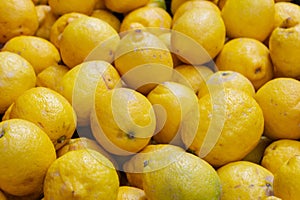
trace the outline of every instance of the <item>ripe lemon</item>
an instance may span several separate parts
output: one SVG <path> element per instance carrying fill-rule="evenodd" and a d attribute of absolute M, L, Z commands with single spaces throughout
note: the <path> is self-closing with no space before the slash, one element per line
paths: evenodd
<path fill-rule="evenodd" d="M 261 165 L 270 171 L 271 171 L 274 175 L 280 167 L 287 161 L 292 157 L 296 155 L 300 155 L 300 142 L 295 140 L 292 140 L 283 139 L 275 141 L 266 148 L 264 154 L 263 158 L 261 162 Z"/>
<path fill-rule="evenodd" d="M 67 66 L 71 68 L 83 62 L 87 57 L 90 53 L 94 53 L 94 60 L 102 60 L 106 61 L 111 62 L 113 58 L 115 50 L 118 44 L 120 39 L 118 33 L 107 23 L 102 20 L 92 17 L 80 17 L 80 18 L 73 21 L 73 22 L 66 26 L 62 34 L 59 44 L 61 55 L 63 61 Z"/>
<path fill-rule="evenodd" d="M 218 167 L 233 161 L 238 161 L 245 157 L 258 143 L 263 132 L 264 122 L 262 110 L 260 108 L 253 97 L 242 91 L 226 88 L 225 89 L 212 92 L 199 99 L 199 112 L 200 116 L 198 128 L 196 134 L 188 131 L 182 130 L 183 141 L 186 143 L 189 148 L 212 165 Z M 248 138 L 244 138 L 246 134 Z"/>
<path fill-rule="evenodd" d="M 138 9 L 138 8 L 146 5 L 149 1 L 150 0 L 127 0 L 123 1 L 113 0 L 104 0 L 105 6 L 110 10 L 114 12 L 123 13 L 127 13 L 133 10 Z"/>
<path fill-rule="evenodd" d="M 95 6 L 96 2 L 95 0 L 88 0 L 82 1 L 80 0 L 74 1 L 71 3 L 67 0 L 48 0 L 48 3 L 51 8 L 52 12 L 57 15 L 62 15 L 67 13 L 76 12 L 77 12 L 89 15 L 91 14 Z"/>
<path fill-rule="evenodd" d="M 51 7 L 48 5 L 37 5 L 39 6 L 35 6 L 38 18 L 39 24 L 38 30 L 36 31 L 35 35 L 42 38 L 49 40 L 51 28 L 53 24 L 54 24 L 58 17 L 57 15 L 53 14 L 52 10 L 51 12 Z"/>
<path fill-rule="evenodd" d="M 37 75 L 40 72 L 44 69 L 52 65 L 57 65 L 60 60 L 61 60 L 59 52 L 55 46 L 51 43 L 45 39 L 34 36 L 18 36 L 13 38 L 6 43 L 2 49 L 2 51 L 8 51 L 16 53 L 20 55 L 30 62 L 34 68 Z"/>
<path fill-rule="evenodd" d="M 143 28 L 147 27 L 154 28 L 170 29 L 171 28 L 172 20 L 171 16 L 169 15 L 167 11 L 159 7 L 154 7 L 146 6 L 134 10 L 126 15 L 122 21 L 121 24 L 120 28 L 120 32 L 123 32 L 133 30 L 139 28 Z"/>
<path fill-rule="evenodd" d="M 300 20 L 300 9 L 299 5 L 293 3 L 287 2 L 278 2 L 276 3 L 275 4 L 275 18 L 274 27 L 284 26 L 287 23 L 291 23 L 288 21 L 293 21 L 294 23 L 298 22 L 299 24 Z"/>
<path fill-rule="evenodd" d="M 0 155 L 1 160 L 0 169 L 0 188 L 7 193 L 20 196 L 35 193 L 41 194 L 42 190 L 44 177 L 48 168 L 56 158 L 56 155 L 54 147 L 47 134 L 34 124 L 25 120 L 19 119 L 10 119 L 12 120 L 7 120 L 0 123 Z"/>
<path fill-rule="evenodd" d="M 120 21 L 113 13 L 107 10 L 103 9 L 97 9 L 92 12 L 91 16 L 94 17 L 98 18 L 106 22 L 110 25 L 118 32 L 119 32 L 121 22 Z"/>
<path fill-rule="evenodd" d="M 270 37 L 269 42 L 270 55 L 274 66 L 275 75 L 278 77 L 285 77 L 300 78 L 300 60 L 298 55 L 300 54 L 300 24 L 296 25 L 292 23 L 287 25 L 283 27 L 279 27 L 275 28 Z"/>
<path fill-rule="evenodd" d="M 36 85 L 40 87 L 46 87 L 51 89 L 55 91 L 59 91 L 59 89 L 60 83 L 63 77 L 69 70 L 69 68 L 63 65 L 53 65 L 48 67 L 42 71 L 37 75 Z"/>
<path fill-rule="evenodd" d="M 90 114 L 92 107 L 93 109 L 95 91 L 96 87 L 101 88 L 102 91 L 97 92 L 101 92 L 112 89 L 116 87 L 120 87 L 120 78 L 118 73 L 114 67 L 110 63 L 103 61 L 89 61 L 78 65 L 73 68 L 64 75 L 60 83 L 60 87 L 59 91 L 72 105 L 76 113 L 77 117 L 77 122 L 79 126 L 85 126 L 90 124 Z"/>
<path fill-rule="evenodd" d="M 112 163 L 107 158 L 96 151 L 88 149 L 82 149 L 84 150 L 71 151 L 54 161 L 47 171 L 44 183 L 44 199 L 47 200 L 53 199 L 57 200 L 76 199 L 88 200 L 92 199 L 115 200 L 117 197 L 119 182 L 117 173 Z"/>
<path fill-rule="evenodd" d="M 224 45 L 224 47 L 216 59 L 216 64 L 219 70 L 227 70 L 239 72 L 250 80 L 256 89 L 260 88 L 264 84 L 268 81 L 272 79 L 273 75 L 273 68 L 272 63 L 270 58 L 270 54 L 268 48 L 264 44 L 257 40 L 249 38 L 238 38 L 231 40 Z"/>
<path fill-rule="evenodd" d="M 144 191 L 138 188 L 127 186 L 123 186 L 119 187 L 117 200 L 147 200 L 147 198 Z"/>
<path fill-rule="evenodd" d="M 198 105 L 198 100 L 196 95 L 192 89 L 181 84 L 174 82 L 165 82 L 158 85 L 147 95 L 148 100 L 153 104 L 156 117 L 156 133 L 153 138 L 156 142 L 161 143 L 168 143 L 172 144 L 181 145 L 180 141 L 181 137 L 180 129 L 183 124 L 187 127 L 189 127 L 191 132 L 196 132 L 198 126 L 192 126 L 197 124 L 199 119 L 199 115 L 197 107 Z"/>
<path fill-rule="evenodd" d="M 114 64 L 116 68 L 120 74 L 125 83 L 130 87 L 139 91 L 146 94 L 152 89 L 159 83 L 170 80 L 172 75 L 173 65 L 171 53 L 164 43 L 157 37 L 155 35 L 140 29 L 130 31 L 122 38 L 116 51 Z"/>
<path fill-rule="evenodd" d="M 172 27 L 171 44 L 172 50 L 180 57 L 182 61 L 186 63 L 190 63 L 194 65 L 200 65 L 205 63 L 209 61 L 213 58 L 220 52 L 223 47 L 225 40 L 225 26 L 223 21 L 219 13 L 210 8 L 194 8 L 185 13 L 175 21 Z"/>
<path fill-rule="evenodd" d="M 263 199 L 264 200 L 282 200 L 282 199 L 275 196 L 269 196 Z"/>
<path fill-rule="evenodd" d="M 274 195 L 279 197 L 283 199 L 294 200 L 300 199 L 299 198 L 300 192 L 300 188 L 298 187 L 300 179 L 300 170 L 299 172 L 300 164 L 300 156 L 296 155 L 291 158 L 281 166 L 275 174 L 274 177 Z"/>
<path fill-rule="evenodd" d="M 37 14 L 33 2 L 30 0 L 1 0 L 0 3 L 1 4 L 0 11 L 1 15 L 0 16 L 0 43 L 4 43 L 16 36 L 23 35 L 34 35 L 34 34 L 38 28 L 39 24 Z"/>
<path fill-rule="evenodd" d="M 271 172 L 257 164 L 245 161 L 236 161 L 238 162 L 233 162 L 226 165 L 218 169 L 217 172 L 220 178 L 222 187 L 222 192 L 221 199 L 228 200 L 228 199 L 232 200 L 245 199 L 243 200 L 259 199 L 263 199 L 273 194 L 273 175 Z"/>
<path fill-rule="evenodd" d="M 74 132 L 76 127 L 76 116 L 74 111 L 71 105 L 65 98 L 58 93 L 50 89 L 42 87 L 36 87 L 26 91 L 20 96 L 15 101 L 10 113 L 9 118 L 11 119 L 15 118 L 19 118 L 27 120 L 32 122 L 38 126 L 47 133 L 54 145 L 57 150 L 66 143 L 68 139 L 70 139 Z"/>
<path fill-rule="evenodd" d="M 238 0 L 226 0 L 221 12 L 222 17 L 224 21 L 226 28 L 227 35 L 231 38 L 247 37 L 256 39 L 260 41 L 264 41 L 266 39 L 273 29 L 275 8 L 274 7 L 274 0 L 246 0 L 242 1 Z M 253 14 L 253 10 L 255 10 L 255 15 Z"/>
<path fill-rule="evenodd" d="M 129 155 L 137 152 L 144 148 L 149 142 L 155 130 L 156 122 L 154 111 L 151 104 L 146 97 L 132 89 L 124 88 L 117 88 L 103 92 L 98 92 L 100 88 L 96 88 L 94 109 L 91 112 L 91 126 L 93 134 L 96 139 L 105 149 L 111 153 L 119 155 Z"/>
<path fill-rule="evenodd" d="M 36 80 L 36 76 L 33 68 L 31 64 L 26 60 L 22 57 L 16 54 L 9 52 L 0 52 L 0 94 L 1 92 L 0 99 L 0 114 L 4 113 L 8 107 L 12 104 L 15 99 L 25 91 L 31 88 L 35 87 Z"/>
<path fill-rule="evenodd" d="M 290 78 L 277 78 L 268 82 L 256 92 L 255 98 L 263 111 L 265 124 L 265 130 L 264 134 L 268 137 L 272 139 L 300 139 L 300 126 L 299 128 L 300 120 L 299 116 L 300 114 L 300 81 Z"/>
<path fill-rule="evenodd" d="M 217 89 L 230 88 L 243 91 L 250 95 L 250 96 L 254 96 L 255 95 L 255 91 L 254 87 L 250 81 L 250 80 L 245 77 L 245 76 L 238 72 L 230 71 L 218 71 L 209 76 L 205 81 L 201 82 L 199 89 L 198 97 L 200 98 L 204 96 L 214 89 Z"/>

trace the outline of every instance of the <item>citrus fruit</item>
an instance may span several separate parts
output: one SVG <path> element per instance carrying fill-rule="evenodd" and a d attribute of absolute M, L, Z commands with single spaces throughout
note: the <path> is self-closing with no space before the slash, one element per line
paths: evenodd
<path fill-rule="evenodd" d="M 57 150 L 66 143 L 68 139 L 70 139 L 74 132 L 76 127 L 76 116 L 74 111 L 71 105 L 65 98 L 58 93 L 50 89 L 42 87 L 36 87 L 26 91 L 16 99 L 10 113 L 9 117 L 10 119 L 17 118 L 24 119 L 32 122 L 38 126 L 47 133 L 54 145 Z"/>
<path fill-rule="evenodd" d="M 298 187 L 300 179 L 300 173 L 299 169 L 300 165 L 300 156 L 296 155 L 291 158 L 281 166 L 275 174 L 274 177 L 274 195 L 280 198 L 284 199 L 295 200 L 299 199 L 300 192 L 300 188 Z"/>
<path fill-rule="evenodd" d="M 227 35 L 231 38 L 247 37 L 256 39 L 260 41 L 264 41 L 266 39 L 273 29 L 275 8 L 274 7 L 274 0 L 246 0 L 242 1 L 236 0 L 226 0 L 221 12 L 222 17 L 224 21 L 226 28 Z M 255 10 L 255 15 L 253 14 L 253 10 Z"/>
<path fill-rule="evenodd" d="M 105 6 L 110 10 L 114 12 L 123 13 L 127 13 L 131 11 L 139 8 L 140 7 L 145 6 L 148 2 L 150 0 L 128 0 L 124 1 L 112 0 L 104 0 Z"/>
<path fill-rule="evenodd" d="M 2 51 L 8 51 L 19 54 L 23 57 L 28 61 L 29 61 L 34 68 L 36 73 L 37 74 L 43 70 L 44 69 L 52 65 L 57 65 L 60 60 L 61 60 L 59 52 L 55 46 L 50 42 L 45 39 L 39 37 L 33 36 L 16 36 L 10 40 L 3 46 Z"/>
<path fill-rule="evenodd" d="M 57 15 L 62 15 L 67 13 L 76 12 L 77 12 L 89 15 L 91 14 L 95 6 L 96 2 L 95 0 L 88 0 L 82 1 L 80 0 L 74 1 L 73 0 L 71 4 L 68 0 L 48 0 L 48 3 L 51 8 L 52 12 Z"/>
<path fill-rule="evenodd" d="M 36 80 L 36 76 L 33 68 L 31 64 L 26 60 L 22 57 L 14 53 L 8 52 L 0 52 L 0 94 L 1 92 L 0 99 L 0 114 L 4 113 L 8 107 L 12 104 L 15 99 L 25 91 L 31 88 L 35 87 Z"/>
<path fill-rule="evenodd" d="M 37 5 L 39 6 L 35 6 L 38 18 L 39 24 L 39 26 L 35 34 L 37 36 L 48 40 L 50 36 L 50 31 L 52 26 L 55 22 L 57 20 L 58 16 L 52 13 L 51 8 L 49 5 Z"/>
<path fill-rule="evenodd" d="M 115 200 L 117 197 L 119 182 L 117 173 L 112 163 L 107 158 L 96 151 L 88 149 L 82 149 L 84 150 L 71 151 L 55 160 L 49 168 L 46 175 L 44 183 L 44 199 L 47 200 L 53 199 L 60 200 L 70 199 L 75 198 L 85 200 L 96 199 Z"/>
<path fill-rule="evenodd" d="M 218 176 L 220 177 L 222 188 L 222 192 L 221 199 L 228 200 L 226 199 L 234 200 L 243 199 L 247 200 L 254 199 L 263 199 L 273 194 L 273 174 L 269 171 L 261 166 L 247 161 L 239 161 L 233 162 L 225 165 L 217 170 Z"/>
<path fill-rule="evenodd" d="M 261 165 L 270 171 L 271 171 L 274 175 L 280 167 L 287 161 L 292 157 L 296 155 L 300 155 L 300 142 L 295 140 L 292 140 L 283 139 L 275 141 L 266 148 L 264 154 L 263 158 L 261 162 Z"/>
<path fill-rule="evenodd" d="M 263 199 L 264 200 L 282 200 L 282 199 L 275 196 L 269 196 Z"/>
<path fill-rule="evenodd" d="M 38 28 L 39 24 L 37 14 L 33 2 L 30 0 L 1 0 L 0 3 L 1 4 L 0 11 L 1 15 L 0 16 L 0 43 L 4 43 L 16 36 L 23 35 L 34 35 L 34 34 Z"/>
<path fill-rule="evenodd" d="M 123 186 L 119 187 L 117 200 L 147 200 L 147 198 L 144 191 L 138 188 L 127 186 Z"/>
<path fill-rule="evenodd" d="M 7 120 L 0 123 L 0 147 L 1 151 L 0 178 L 0 189 L 10 194 L 19 196 L 42 192 L 43 181 L 48 168 L 56 158 L 56 155 L 54 147 L 48 136 L 44 131 L 34 124 L 25 120 L 19 119 L 10 119 L 12 120 Z"/>
<path fill-rule="evenodd" d="M 119 42 L 119 36 L 117 32 L 107 23 L 102 20 L 92 17 L 80 17 L 65 27 L 60 40 L 59 44 L 61 55 L 63 61 L 67 66 L 71 68 L 83 62 L 89 55 L 94 49 L 94 60 L 102 60 L 106 61 L 111 62 L 113 58 L 114 52 Z"/>
<path fill-rule="evenodd" d="M 222 50 L 216 59 L 216 64 L 219 70 L 223 70 L 223 71 L 227 70 L 239 72 L 250 80 L 256 89 L 260 88 L 263 84 L 272 79 L 273 75 L 273 69 L 272 62 L 270 58 L 270 54 L 268 48 L 264 44 L 257 40 L 250 38 L 237 38 L 227 42 Z"/>
<path fill-rule="evenodd" d="M 137 152 L 144 148 L 149 142 L 155 130 L 156 122 L 154 111 L 151 104 L 145 96 L 134 90 L 127 88 L 117 88 L 102 92 L 97 92 L 102 88 L 96 87 L 94 108 L 91 112 L 91 124 L 92 132 L 97 141 L 108 151 L 111 153 L 119 155 L 129 155 Z"/>
<path fill-rule="evenodd" d="M 7 200 L 7 199 L 3 193 L 3 192 L 0 191 L 0 200 Z"/>
<path fill-rule="evenodd" d="M 300 22 L 300 9 L 299 5 L 293 3 L 287 2 L 278 2 L 276 3 L 275 4 L 275 18 L 274 27 L 284 26 L 289 21 Z"/>
<path fill-rule="evenodd" d="M 265 131 L 264 134 L 268 137 L 272 139 L 300 139 L 300 126 L 299 128 L 300 120 L 299 116 L 300 114 L 300 81 L 290 78 L 277 78 L 268 82 L 256 92 L 255 98 L 262 110 L 264 115 L 265 127 L 264 126 Z"/>
<path fill-rule="evenodd" d="M 107 10 L 103 9 L 97 9 L 92 12 L 91 16 L 94 17 L 98 18 L 106 22 L 110 25 L 118 32 L 119 32 L 121 22 L 120 21 L 113 13 Z"/>

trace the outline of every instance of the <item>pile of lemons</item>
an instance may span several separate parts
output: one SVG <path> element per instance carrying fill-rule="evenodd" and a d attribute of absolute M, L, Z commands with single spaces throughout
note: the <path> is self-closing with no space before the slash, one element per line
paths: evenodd
<path fill-rule="evenodd" d="M 112 200 L 246 200 L 250 199 L 271 200 L 300 200 L 300 6 L 288 0 L 171 0 L 83 0 L 0 0 L 0 200 L 91 200 L 95 199 Z"/>

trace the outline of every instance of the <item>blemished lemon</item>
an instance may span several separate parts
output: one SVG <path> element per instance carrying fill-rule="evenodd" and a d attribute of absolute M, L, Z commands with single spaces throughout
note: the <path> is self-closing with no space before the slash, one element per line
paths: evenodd
<path fill-rule="evenodd" d="M 80 17 L 65 27 L 60 40 L 59 44 L 62 60 L 70 69 L 86 60 L 90 53 L 94 53 L 94 60 L 103 60 L 109 62 L 113 60 L 114 53 L 120 40 L 118 33 L 116 32 L 114 28 L 104 21 L 93 17 Z"/>
<path fill-rule="evenodd" d="M 300 165 L 300 155 L 296 155 L 291 158 L 281 166 L 275 174 L 274 177 L 274 195 L 283 199 L 294 200 L 300 199 L 299 198 L 300 192 L 300 188 L 298 187 L 300 179 L 300 173 L 299 169 Z"/>
<path fill-rule="evenodd" d="M 72 105 L 76 113 L 77 117 L 77 124 L 80 126 L 85 126 L 90 124 L 90 114 L 92 107 L 93 109 L 95 91 L 96 87 L 101 88 L 102 91 L 98 90 L 98 92 L 101 92 L 112 89 L 116 87 L 120 87 L 121 83 L 120 77 L 118 73 L 114 67 L 110 63 L 103 61 L 89 61 L 78 65 L 73 68 L 64 75 L 60 83 L 59 91 Z"/>
<path fill-rule="evenodd" d="M 71 4 L 68 0 L 48 0 L 48 3 L 51 8 L 52 12 L 57 15 L 62 15 L 67 13 L 76 12 L 77 12 L 89 15 L 91 14 L 95 6 L 96 2 L 95 0 L 87 0 L 83 1 L 79 0 L 74 1 L 73 0 Z"/>
<path fill-rule="evenodd" d="M 59 52 L 55 46 L 50 42 L 45 39 L 39 37 L 33 36 L 16 36 L 10 40 L 3 46 L 2 51 L 8 51 L 19 54 L 20 55 L 25 58 L 28 62 L 30 62 L 33 67 L 35 70 L 36 74 L 37 74 L 46 68 L 53 65 L 57 65 L 60 60 L 61 60 Z"/>
<path fill-rule="evenodd" d="M 92 12 L 91 16 L 94 17 L 98 18 L 106 22 L 110 25 L 118 32 L 119 32 L 121 22 L 120 21 L 112 12 L 105 9 L 97 9 Z"/>
<path fill-rule="evenodd" d="M 50 199 L 62 200 L 75 198 L 85 200 L 95 199 L 116 200 L 119 186 L 118 175 L 112 163 L 103 155 L 96 151 L 88 149 L 82 149 L 84 150 L 71 151 L 55 160 L 49 168 L 46 175 L 44 183 L 44 200 L 52 200 Z"/>
<path fill-rule="evenodd" d="M 35 87 L 36 80 L 36 76 L 34 70 L 34 69 L 30 63 L 22 57 L 17 54 L 9 52 L 0 52 L 0 94 L 1 92 L 0 99 L 0 113 L 3 114 L 10 105 L 15 101 L 17 97 L 27 90 L 31 88 Z"/>
<path fill-rule="evenodd" d="M 74 111 L 71 105 L 63 96 L 56 92 L 50 89 L 43 87 L 36 87 L 26 91 L 16 99 L 12 108 L 11 109 L 9 117 L 10 119 L 17 118 L 24 119 L 32 122 L 38 126 L 45 131 L 53 143 L 56 149 L 58 149 L 64 145 L 72 136 L 75 130 L 76 126 L 76 116 Z"/>
<path fill-rule="evenodd" d="M 226 32 L 224 23 L 219 13 L 218 13 L 212 9 L 203 7 L 204 8 L 194 8 L 185 13 L 175 21 L 172 27 L 171 44 L 172 50 L 180 57 L 183 62 L 195 65 L 200 65 L 208 62 L 216 56 L 220 52 L 224 45 Z"/>
<path fill-rule="evenodd" d="M 48 5 L 37 5 L 39 6 L 35 6 L 38 18 L 39 24 L 39 26 L 35 34 L 35 36 L 36 36 L 49 40 L 50 36 L 50 31 L 52 26 L 56 21 L 58 17 L 58 16 L 54 14 L 51 10 L 51 7 Z"/>
<path fill-rule="evenodd" d="M 226 0 L 221 12 L 221 14 L 225 24 L 228 37 L 232 38 L 247 37 L 256 39 L 260 41 L 264 41 L 266 39 L 273 29 L 274 21 L 274 12 L 275 14 L 274 0 L 246 0 L 242 1 L 238 0 Z M 253 15 L 253 10 L 255 10 L 255 15 Z"/>
<path fill-rule="evenodd" d="M 173 62 L 171 54 L 169 50 L 163 42 L 155 35 L 141 29 L 137 29 L 128 32 L 121 40 L 116 50 L 114 65 L 120 74 L 122 78 L 128 87 L 135 89 L 144 94 L 146 94 L 152 89 L 159 83 L 170 80 L 172 75 L 173 66 Z"/>
<path fill-rule="evenodd" d="M 264 154 L 263 158 L 261 162 L 261 165 L 270 171 L 274 174 L 275 174 L 280 167 L 287 161 L 292 157 L 296 155 L 300 155 L 300 142 L 295 140 L 291 140 L 284 139 L 275 141 L 266 148 Z"/>
<path fill-rule="evenodd" d="M 282 27 L 275 28 L 270 37 L 269 42 L 270 55 L 274 66 L 274 72 L 277 77 L 285 77 L 300 78 L 300 60 L 298 55 L 300 54 L 300 24 L 291 22 L 291 25 L 288 21 L 288 23 Z"/>
<path fill-rule="evenodd" d="M 222 167 L 217 170 L 218 176 L 220 177 L 222 188 L 222 192 L 221 199 L 228 200 L 235 200 L 242 199 L 246 200 L 257 199 L 263 199 L 273 194 L 273 174 L 269 171 L 261 166 L 247 161 L 236 161 L 238 162 L 233 162 L 226 165 Z"/>
<path fill-rule="evenodd" d="M 216 59 L 216 65 L 218 69 L 223 71 L 228 70 L 238 72 L 245 76 L 251 81 L 253 85 L 256 90 L 261 87 L 265 83 L 273 78 L 273 67 L 272 62 L 270 58 L 270 53 L 268 48 L 264 44 L 257 40 L 250 38 L 237 38 L 227 42 L 222 50 Z"/>
<path fill-rule="evenodd" d="M 138 8 L 146 5 L 149 1 L 150 0 L 126 0 L 122 1 L 114 0 L 104 0 L 105 5 L 109 10 L 120 13 L 127 13 L 133 10 L 139 9 Z"/>
<path fill-rule="evenodd" d="M 49 166 L 53 163 L 56 158 L 55 149 L 51 141 L 45 132 L 33 123 L 20 119 L 10 119 L 12 120 L 7 120 L 0 123 L 0 153 L 1 157 L 0 168 L 0 189 L 10 194 L 20 196 L 35 193 L 42 194 L 43 181 Z"/>
<path fill-rule="evenodd" d="M 147 198 L 144 191 L 140 189 L 135 187 L 126 186 L 122 186 L 120 187 L 119 187 L 117 200 L 147 200 Z"/>
<path fill-rule="evenodd" d="M 296 4 L 288 2 L 279 2 L 275 3 L 275 16 L 274 27 L 284 26 L 287 23 L 291 23 L 288 21 L 294 21 L 294 23 L 298 22 L 299 24 L 300 20 L 300 6 Z"/>
<path fill-rule="evenodd" d="M 165 82 L 158 85 L 152 90 L 151 90 L 147 96 L 148 99 L 154 107 L 154 109 L 156 116 L 156 132 L 153 138 L 156 142 L 160 143 L 168 144 L 181 145 L 180 141 L 181 135 L 180 129 L 184 123 L 186 127 L 189 127 L 191 132 L 196 131 L 198 126 L 192 126 L 198 123 L 199 114 L 197 108 L 198 104 L 198 100 L 196 95 L 191 88 L 179 83 L 173 82 Z"/>
<path fill-rule="evenodd" d="M 102 92 L 97 92 L 102 88 L 96 87 L 94 108 L 91 112 L 91 126 L 92 132 L 97 141 L 109 152 L 118 155 L 128 155 L 136 153 L 145 147 L 149 142 L 154 133 L 156 125 L 156 118 L 151 104 L 145 96 L 134 90 L 127 88 L 114 88 L 114 89 Z"/>
<path fill-rule="evenodd" d="M 4 43 L 16 36 L 23 35 L 34 35 L 34 34 L 38 28 L 39 24 L 37 14 L 33 2 L 30 0 L 0 0 L 0 6 L 1 4 L 0 11 L 1 15 L 0 16 L 0 43 Z"/>
<path fill-rule="evenodd" d="M 256 92 L 255 98 L 258 103 L 263 111 L 265 124 L 264 129 L 265 129 L 264 134 L 268 137 L 272 139 L 300 139 L 300 117 L 299 119 L 300 111 L 300 81 L 296 80 L 292 78 L 277 78 L 268 82 Z"/>
<path fill-rule="evenodd" d="M 243 91 L 226 88 L 225 89 L 212 92 L 199 99 L 199 111 L 200 117 L 197 133 L 182 130 L 182 138 L 187 147 L 215 167 L 219 167 L 230 162 L 241 160 L 243 158 L 257 145 L 263 133 L 264 121 L 262 110 L 256 102 L 255 99 Z M 244 137 L 246 133 L 247 138 Z"/>

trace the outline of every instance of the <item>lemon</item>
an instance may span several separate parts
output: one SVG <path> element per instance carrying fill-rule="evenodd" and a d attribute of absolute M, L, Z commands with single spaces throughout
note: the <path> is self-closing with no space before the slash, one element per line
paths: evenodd
<path fill-rule="evenodd" d="M 109 62 L 113 61 L 114 52 L 118 44 L 120 39 L 118 33 L 107 23 L 102 20 L 92 17 L 81 17 L 78 19 L 73 21 L 73 22 L 66 26 L 62 34 L 59 44 L 61 55 L 63 61 L 68 67 L 72 68 L 86 60 L 90 53 L 94 53 L 94 60 L 103 60 Z"/>
<path fill-rule="evenodd" d="M 34 34 L 38 28 L 39 24 L 37 14 L 33 2 L 30 0 L 1 0 L 0 3 L 1 4 L 0 11 L 1 15 L 0 16 L 0 43 L 4 43 L 16 36 L 23 35 L 34 35 Z"/>
<path fill-rule="evenodd" d="M 7 199 L 3 193 L 3 192 L 0 191 L 0 200 L 7 200 Z"/>
<path fill-rule="evenodd" d="M 55 46 L 51 43 L 45 39 L 34 36 L 18 36 L 13 38 L 6 43 L 2 49 L 2 51 L 8 51 L 16 53 L 20 55 L 30 62 L 34 68 L 37 75 L 40 72 L 44 69 L 52 65 L 57 65 L 60 60 L 61 60 L 59 52 Z"/>
<path fill-rule="evenodd" d="M 0 123 L 0 147 L 1 151 L 0 178 L 0 189 L 10 194 L 20 196 L 35 193 L 41 194 L 42 190 L 43 182 L 45 176 L 48 168 L 56 158 L 55 150 L 53 145 L 46 133 L 44 131 L 34 124 L 25 120 L 19 119 L 10 119 L 12 120 L 7 120 Z"/>
<path fill-rule="evenodd" d="M 123 1 L 113 0 L 104 0 L 105 6 L 110 10 L 114 12 L 123 13 L 127 13 L 138 8 L 146 5 L 149 1 L 150 0 L 127 0 Z"/>
<path fill-rule="evenodd" d="M 185 13 L 175 21 L 172 27 L 171 44 L 172 50 L 180 57 L 183 62 L 188 63 L 195 65 L 200 65 L 210 61 L 213 58 L 220 52 L 223 47 L 225 40 L 225 26 L 223 21 L 219 13 L 210 8 L 194 8 Z"/>
<path fill-rule="evenodd" d="M 233 162 L 226 165 L 218 169 L 217 172 L 220 178 L 222 187 L 222 192 L 221 199 L 228 200 L 226 199 L 235 200 L 242 199 L 246 200 L 257 199 L 263 199 L 273 194 L 273 175 L 271 172 L 257 164 L 252 163 L 247 161 L 236 161 L 238 162 Z"/>
<path fill-rule="evenodd" d="M 272 139 L 300 139 L 300 126 L 299 128 L 300 120 L 299 116 L 300 112 L 300 81 L 290 78 L 277 78 L 268 82 L 256 92 L 255 98 L 263 111 L 265 124 L 265 130 L 264 134 L 268 137 Z"/>
<path fill-rule="evenodd" d="M 9 117 L 10 119 L 17 118 L 24 119 L 32 122 L 38 126 L 47 133 L 54 145 L 57 150 L 66 143 L 68 139 L 70 139 L 74 132 L 76 127 L 76 116 L 74 111 L 71 105 L 65 98 L 58 93 L 50 89 L 42 87 L 36 87 L 26 91 L 16 99 L 10 113 Z"/>
<path fill-rule="evenodd" d="M 287 23 L 291 23 L 287 21 L 289 21 L 300 22 L 300 9 L 299 5 L 293 3 L 287 2 L 279 2 L 275 3 L 275 19 L 274 26 L 275 28 L 283 25 L 283 26 Z"/>
<path fill-rule="evenodd" d="M 119 32 L 121 22 L 120 21 L 113 13 L 107 10 L 103 9 L 97 9 L 92 12 L 91 16 L 94 17 L 98 18 L 106 22 L 110 25 L 118 32 Z"/>
<path fill-rule="evenodd" d="M 36 76 L 33 68 L 31 64 L 26 60 L 22 57 L 16 54 L 9 52 L 0 52 L 0 94 L 1 92 L 0 99 L 0 114 L 4 113 L 17 97 L 27 90 L 31 88 L 35 87 L 36 80 Z"/>
<path fill-rule="evenodd" d="M 222 17 L 224 21 L 226 28 L 227 35 L 231 38 L 247 37 L 256 39 L 260 41 L 264 41 L 266 39 L 273 29 L 274 23 L 274 12 L 275 14 L 274 0 L 246 0 L 242 1 L 238 0 L 226 0 L 221 12 Z M 253 14 L 253 10 L 255 10 L 255 15 Z"/>
<path fill-rule="evenodd" d="M 296 155 L 300 155 L 300 142 L 298 141 L 292 140 L 283 139 L 275 141 L 266 148 L 264 154 L 263 158 L 261 162 L 261 165 L 270 171 L 275 174 L 280 167 L 287 161 L 292 157 Z"/>
<path fill-rule="evenodd" d="M 112 200 L 116 200 L 119 184 L 118 175 L 112 163 L 106 158 L 98 152 L 90 149 L 82 149 L 84 150 L 71 151 L 54 161 L 47 171 L 44 183 L 44 199 L 47 200 L 51 199 L 62 200 L 75 198 L 85 200 L 95 199 Z"/>
<path fill-rule="evenodd" d="M 117 88 L 102 92 L 97 92 L 102 88 L 96 87 L 95 100 L 94 108 L 91 112 L 91 124 L 92 132 L 97 141 L 108 151 L 111 153 L 119 155 L 129 155 L 137 152 L 144 148 L 149 142 L 155 130 L 156 122 L 154 111 L 151 104 L 145 96 L 134 90 L 127 88 Z"/>
<path fill-rule="evenodd" d="M 51 28 L 52 26 L 56 21 L 58 17 L 58 16 L 52 13 L 51 8 L 49 5 L 37 5 L 39 6 L 35 6 L 38 18 L 39 24 L 38 30 L 36 31 L 35 35 L 42 38 L 49 40 Z"/>
<path fill-rule="evenodd" d="M 74 1 L 71 3 L 67 0 L 48 0 L 48 3 L 51 8 L 53 13 L 58 15 L 62 15 L 67 13 L 76 12 L 77 12 L 89 15 L 91 14 L 95 6 L 96 2 L 95 0 L 88 0 L 82 1 L 80 0 Z"/>
<path fill-rule="evenodd" d="M 280 200 L 282 199 L 275 196 L 269 196 L 263 199 L 264 200 Z"/>
<path fill-rule="evenodd" d="M 264 44 L 257 40 L 250 38 L 237 38 L 227 42 L 222 50 L 216 59 L 216 64 L 219 70 L 228 70 L 238 72 L 240 73 L 249 79 L 255 88 L 256 90 L 268 81 L 272 79 L 273 75 L 273 67 L 272 62 L 270 58 L 270 53 L 268 49 Z"/>
<path fill-rule="evenodd" d="M 127 186 L 123 186 L 119 187 L 117 200 L 147 200 L 147 198 L 144 191 L 138 188 Z"/>

